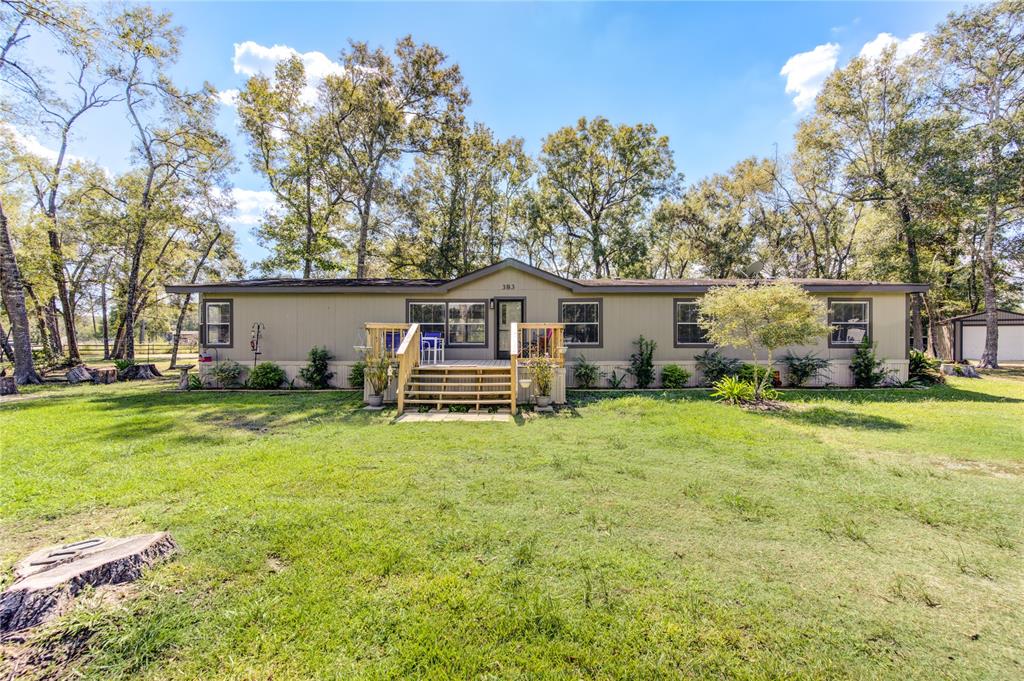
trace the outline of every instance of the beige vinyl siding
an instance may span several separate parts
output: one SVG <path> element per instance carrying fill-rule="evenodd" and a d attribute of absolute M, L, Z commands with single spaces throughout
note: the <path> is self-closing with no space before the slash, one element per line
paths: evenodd
<path fill-rule="evenodd" d="M 490 300 L 496 297 L 521 297 L 526 299 L 526 322 L 552 322 L 558 319 L 558 299 L 602 299 L 602 347 L 569 348 L 570 360 L 581 353 L 594 362 L 625 362 L 634 350 L 633 341 L 641 334 L 657 342 L 656 362 L 688 362 L 704 348 L 674 348 L 674 301 L 681 293 L 573 293 L 567 288 L 513 268 L 507 268 L 444 293 L 432 296 L 429 290 L 412 293 L 320 293 L 313 291 L 266 293 L 210 294 L 210 298 L 234 300 L 234 340 L 232 349 L 208 349 L 217 358 L 252 362 L 249 341 L 251 325 L 258 320 L 266 326 L 261 341 L 262 361 L 301 362 L 313 345 L 326 346 L 338 362 L 352 362 L 360 359 L 353 346 L 362 344 L 364 322 L 406 322 L 406 300 Z M 904 360 L 906 356 L 906 301 L 904 293 L 880 293 L 855 289 L 818 295 L 824 304 L 828 297 L 870 298 L 872 302 L 872 334 L 880 359 Z M 453 359 L 489 359 L 494 357 L 495 337 L 494 310 L 488 305 L 487 346 L 479 348 L 449 348 L 447 356 Z M 812 351 L 828 359 L 849 359 L 853 348 L 829 348 L 824 337 L 816 346 L 792 349 L 802 353 Z M 723 353 L 745 359 L 751 355 L 745 350 L 722 348 Z"/>

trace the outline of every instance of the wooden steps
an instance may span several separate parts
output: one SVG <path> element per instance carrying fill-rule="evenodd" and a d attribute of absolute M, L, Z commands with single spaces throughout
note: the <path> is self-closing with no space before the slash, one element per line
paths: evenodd
<path fill-rule="evenodd" d="M 413 368 L 408 381 L 403 388 L 403 404 L 417 408 L 427 405 L 440 410 L 444 407 L 455 405 L 464 406 L 477 410 L 493 407 L 512 407 L 512 392 L 517 387 L 512 383 L 510 368 L 498 366 L 448 365 L 421 365 Z"/>

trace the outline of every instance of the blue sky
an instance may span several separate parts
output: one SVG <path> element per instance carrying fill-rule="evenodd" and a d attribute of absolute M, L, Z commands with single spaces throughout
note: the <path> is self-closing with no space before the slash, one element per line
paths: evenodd
<path fill-rule="evenodd" d="M 691 183 L 710 173 L 723 171 L 745 156 L 788 151 L 795 125 L 811 106 L 816 85 L 833 66 L 840 66 L 864 49 L 897 39 L 908 50 L 960 3 L 572 3 L 458 4 L 224 3 L 161 3 L 186 30 L 181 58 L 174 71 L 175 80 L 194 87 L 206 79 L 223 91 L 242 87 L 247 73 L 272 67 L 273 59 L 294 49 L 317 67 L 328 68 L 350 38 L 388 47 L 406 33 L 442 48 L 461 68 L 473 98 L 469 118 L 486 123 L 499 137 L 522 136 L 528 151 L 536 154 L 545 135 L 584 116 L 602 115 L 617 123 L 650 122 L 670 138 L 677 166 Z M 224 104 L 219 124 L 233 137 L 240 164 L 234 179 L 240 201 L 235 222 L 243 255 L 250 262 L 261 253 L 248 231 L 269 199 L 262 181 L 246 164 L 244 142 L 237 134 L 233 107 Z M 94 115 L 85 123 L 72 151 L 116 171 L 125 168 L 129 149 L 120 124 L 108 117 L 122 115 L 119 109 Z"/>

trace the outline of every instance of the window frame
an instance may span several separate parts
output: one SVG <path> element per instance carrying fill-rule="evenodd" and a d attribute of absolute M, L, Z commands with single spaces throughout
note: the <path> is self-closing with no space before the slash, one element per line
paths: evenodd
<path fill-rule="evenodd" d="M 489 318 L 489 299 L 438 299 L 406 299 L 406 323 L 411 323 L 411 309 L 414 304 L 429 304 L 442 305 L 444 310 L 444 342 L 446 348 L 485 348 L 489 346 L 490 331 Z M 450 341 L 450 308 L 451 304 L 477 304 L 483 306 L 483 320 L 484 340 L 480 342 L 464 342 L 454 343 Z M 464 322 L 458 325 L 466 325 Z M 431 322 L 432 325 L 438 322 Z"/>
<path fill-rule="evenodd" d="M 201 306 L 201 322 L 200 326 L 201 336 L 200 343 L 205 348 L 228 349 L 233 348 L 234 334 L 234 321 L 233 298 L 203 298 Z M 207 310 L 210 304 L 228 304 L 228 343 L 209 343 Z"/>
<path fill-rule="evenodd" d="M 442 326 L 442 334 L 447 344 L 447 305 L 445 300 L 408 300 L 406 303 L 406 323 L 414 323 L 411 318 L 411 311 L 414 305 L 440 305 L 442 309 L 442 322 L 414 322 L 421 324 L 421 329 L 423 324 L 439 325 Z"/>
<path fill-rule="evenodd" d="M 582 303 L 596 304 L 598 319 L 596 323 L 598 334 L 598 339 L 596 343 L 573 343 L 568 340 L 568 334 L 563 335 L 565 345 L 569 347 L 592 348 L 603 348 L 604 333 L 603 330 L 603 298 L 598 297 L 594 298 L 559 298 L 557 303 L 558 307 L 557 312 L 557 316 L 559 323 L 566 324 L 593 324 L 593 322 L 564 322 L 563 306 L 568 303 Z"/>
<path fill-rule="evenodd" d="M 838 343 L 833 341 L 833 337 L 835 329 L 835 324 L 850 324 L 847 322 L 835 322 L 833 319 L 833 303 L 853 303 L 864 304 L 866 307 L 866 318 L 864 322 L 856 322 L 856 324 L 866 324 L 867 329 L 865 335 L 869 342 L 873 340 L 873 298 L 857 297 L 829 297 L 827 300 L 827 323 L 829 328 L 828 337 L 828 348 L 833 349 L 855 349 L 860 344 L 854 343 Z"/>
<path fill-rule="evenodd" d="M 479 299 L 469 299 L 467 300 L 445 300 L 446 324 L 445 343 L 446 347 L 453 348 L 465 347 L 474 348 L 488 347 L 489 331 L 488 319 L 489 317 L 489 305 L 487 300 Z M 482 324 L 483 328 L 483 342 L 452 342 L 450 339 L 452 325 L 450 311 L 452 304 L 459 305 L 474 305 L 478 304 L 483 306 Z M 470 323 L 464 322 L 460 322 L 456 325 L 469 327 Z M 479 323 L 473 322 L 472 325 L 476 325 Z"/>
<path fill-rule="evenodd" d="M 714 344 L 708 341 L 697 343 L 682 343 L 678 342 L 678 326 L 682 323 L 677 320 L 676 314 L 680 303 L 696 303 L 699 307 L 700 297 L 681 297 L 673 299 L 671 311 L 673 348 L 706 348 L 713 347 Z M 698 328 L 706 335 L 706 332 L 697 324 Z"/>

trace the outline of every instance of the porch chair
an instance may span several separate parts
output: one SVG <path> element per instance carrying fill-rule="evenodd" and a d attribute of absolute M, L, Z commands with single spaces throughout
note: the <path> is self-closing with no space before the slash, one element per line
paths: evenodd
<path fill-rule="evenodd" d="M 444 336 L 442 332 L 421 332 L 421 359 L 423 364 L 436 364 L 444 362 Z"/>

